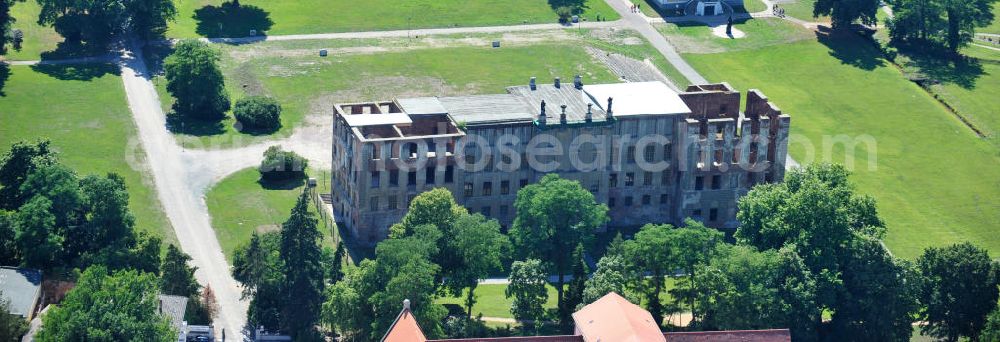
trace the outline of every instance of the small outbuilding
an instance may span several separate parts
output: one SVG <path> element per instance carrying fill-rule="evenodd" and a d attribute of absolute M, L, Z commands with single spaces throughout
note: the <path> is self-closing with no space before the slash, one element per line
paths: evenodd
<path fill-rule="evenodd" d="M 40 270 L 21 268 L 7 267 L 0 267 L 0 292 L 3 300 L 10 303 L 9 313 L 18 315 L 29 321 L 34 317 L 38 310 L 41 294 L 42 273 Z"/>

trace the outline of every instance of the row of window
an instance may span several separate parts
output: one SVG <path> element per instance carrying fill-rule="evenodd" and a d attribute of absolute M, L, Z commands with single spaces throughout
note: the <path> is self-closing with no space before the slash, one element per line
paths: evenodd
<path fill-rule="evenodd" d="M 640 200 L 641 205 L 646 206 L 652 204 L 652 195 L 641 195 Z M 623 207 L 629 207 L 634 205 L 633 196 L 623 196 Z M 661 194 L 659 197 L 659 204 L 664 205 L 668 204 L 668 198 L 669 198 L 667 194 Z M 613 208 L 617 206 L 617 198 L 612 196 L 608 200 L 608 204 L 609 208 Z"/>
<path fill-rule="evenodd" d="M 417 182 L 417 171 L 408 171 L 398 170 L 396 171 L 385 171 L 389 173 L 389 186 L 392 187 L 399 186 L 399 179 L 403 173 L 406 173 L 406 177 L 407 181 L 406 185 L 411 186 L 415 186 Z M 437 167 L 428 167 L 424 170 L 425 174 L 425 184 L 436 184 L 437 172 Z M 371 171 L 370 186 L 372 188 L 379 188 L 381 185 L 381 175 L 382 171 Z M 443 183 L 447 184 L 454 182 L 454 167 L 450 165 L 445 168 Z"/>
<path fill-rule="evenodd" d="M 491 196 L 493 193 L 493 181 L 486 181 L 482 183 L 480 196 Z M 511 193 L 510 182 L 509 180 L 502 180 L 500 183 L 499 195 L 507 195 Z M 471 197 L 475 196 L 473 183 L 469 182 L 464 184 L 463 191 L 464 197 Z M 519 179 L 519 189 L 528 185 L 528 178 Z"/>

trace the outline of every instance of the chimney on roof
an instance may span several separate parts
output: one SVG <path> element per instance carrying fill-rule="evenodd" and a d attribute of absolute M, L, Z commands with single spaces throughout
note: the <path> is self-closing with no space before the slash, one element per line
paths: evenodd
<path fill-rule="evenodd" d="M 560 106 L 562 111 L 560 117 L 560 121 L 562 124 L 566 124 L 567 123 L 567 119 L 566 110 L 567 105 L 564 104 Z"/>
<path fill-rule="evenodd" d="M 607 120 L 609 121 L 613 119 L 613 115 L 612 106 L 613 99 L 612 97 L 608 97 L 607 102 L 607 111 L 606 109 L 607 116 Z"/>
<path fill-rule="evenodd" d="M 591 122 L 592 120 L 592 103 L 588 103 L 587 106 L 587 110 L 585 120 L 587 122 Z"/>
<path fill-rule="evenodd" d="M 561 86 L 560 77 L 555 77 L 554 80 L 554 85 L 556 88 L 560 88 Z"/>
<path fill-rule="evenodd" d="M 541 103 L 540 107 L 539 124 L 544 126 L 546 123 L 546 104 L 544 100 L 542 100 Z"/>
<path fill-rule="evenodd" d="M 408 299 L 404 299 L 403 304 L 403 309 L 408 310 L 410 310 L 410 300 Z"/>
<path fill-rule="evenodd" d="M 574 87 L 577 89 L 582 89 L 583 86 L 582 79 L 581 75 L 576 75 L 574 78 Z"/>
<path fill-rule="evenodd" d="M 532 76 L 529 81 L 529 86 L 530 90 L 536 90 L 536 77 Z"/>

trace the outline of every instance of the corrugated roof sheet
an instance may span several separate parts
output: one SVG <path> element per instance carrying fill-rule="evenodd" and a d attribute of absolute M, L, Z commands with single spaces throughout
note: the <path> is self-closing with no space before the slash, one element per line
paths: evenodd
<path fill-rule="evenodd" d="M 447 110 L 454 120 L 471 124 L 522 122 L 531 122 L 534 118 L 533 113 L 529 107 L 518 98 L 509 94 L 495 94 L 491 95 L 475 95 L 438 98 L 440 102 Z"/>
<path fill-rule="evenodd" d="M 583 90 L 577 89 L 571 84 L 564 84 L 559 87 L 549 84 L 539 84 L 534 91 L 528 86 L 513 86 L 507 88 L 508 92 L 517 97 L 530 108 L 532 115 L 537 117 L 540 113 L 541 101 L 546 101 L 546 123 L 559 123 L 562 110 L 561 105 L 566 105 L 566 112 L 567 122 L 581 122 L 585 121 L 587 110 L 587 104 L 592 104 L 592 121 L 606 120 L 606 114 L 600 105 L 594 102 Z"/>
<path fill-rule="evenodd" d="M 408 114 L 416 115 L 427 114 L 444 114 L 448 112 L 437 97 L 421 97 L 417 98 L 411 98 L 397 99 L 397 102 L 400 106 L 402 110 Z"/>

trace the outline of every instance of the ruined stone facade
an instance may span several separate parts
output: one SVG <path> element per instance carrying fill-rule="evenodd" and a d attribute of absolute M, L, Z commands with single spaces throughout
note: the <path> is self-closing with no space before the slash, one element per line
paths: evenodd
<path fill-rule="evenodd" d="M 578 182 L 609 208 L 610 226 L 630 226 L 652 223 L 680 224 L 688 216 L 715 228 L 736 228 L 736 201 L 756 183 L 781 181 L 784 173 L 790 119 L 757 90 L 748 91 L 745 110 L 739 111 L 740 94 L 727 84 L 692 85 L 679 94 L 660 82 L 583 85 L 578 78 L 571 84 L 551 84 L 508 87 L 506 94 L 404 99 L 380 102 L 335 105 L 332 192 L 334 215 L 360 242 L 374 243 L 386 237 L 390 226 L 403 218 L 409 203 L 419 193 L 439 186 L 449 189 L 459 204 L 509 226 L 514 220 L 514 201 L 518 190 L 551 172 Z"/>

